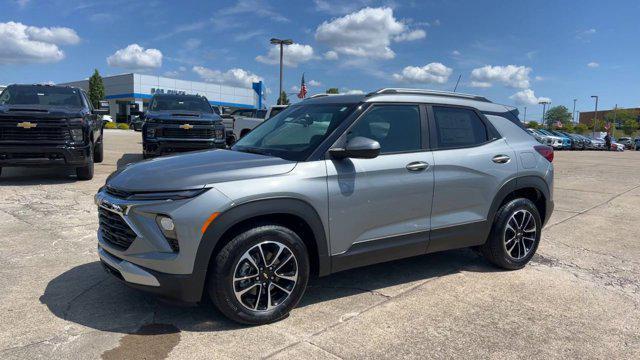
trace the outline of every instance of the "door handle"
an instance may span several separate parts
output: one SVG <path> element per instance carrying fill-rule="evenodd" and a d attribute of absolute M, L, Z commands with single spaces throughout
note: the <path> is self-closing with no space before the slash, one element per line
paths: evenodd
<path fill-rule="evenodd" d="M 429 166 L 429 164 L 425 162 L 419 161 L 415 161 L 417 162 L 412 162 L 406 165 L 406 169 L 410 171 L 415 172 L 421 171 L 427 169 Z"/>
<path fill-rule="evenodd" d="M 509 156 L 505 155 L 497 155 L 492 158 L 492 162 L 501 164 L 508 163 L 511 159 Z"/>

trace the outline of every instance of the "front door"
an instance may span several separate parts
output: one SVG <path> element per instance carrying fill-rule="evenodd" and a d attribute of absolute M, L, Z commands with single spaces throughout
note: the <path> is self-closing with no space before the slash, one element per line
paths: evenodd
<path fill-rule="evenodd" d="M 428 242 L 429 221 L 433 193 L 434 175 L 432 170 L 433 154 L 427 150 L 426 109 L 420 105 L 404 104 L 400 105 L 374 105 L 358 119 L 346 134 L 346 140 L 359 136 L 370 138 L 379 142 L 381 147 L 380 155 L 373 159 L 327 159 L 331 253 L 334 257 L 333 271 L 347 268 L 424 253 Z"/>

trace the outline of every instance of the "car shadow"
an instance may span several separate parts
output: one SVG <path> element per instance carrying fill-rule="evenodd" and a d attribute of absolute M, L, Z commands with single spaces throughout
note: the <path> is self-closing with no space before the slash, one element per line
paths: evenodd
<path fill-rule="evenodd" d="M 53 314 L 61 319 L 98 330 L 128 334 L 140 334 L 140 329 L 144 329 L 143 335 L 157 335 L 153 329 L 158 329 L 158 335 L 166 330 L 167 325 L 181 331 L 220 331 L 237 329 L 243 326 L 229 320 L 220 313 L 207 301 L 200 305 L 188 307 L 169 304 L 150 294 L 130 288 L 104 271 L 100 263 L 96 261 L 75 267 L 61 274 L 49 282 L 40 300 Z M 312 305 L 364 293 L 373 292 L 387 295 L 384 290 L 396 286 L 413 286 L 412 283 L 454 274 L 462 271 L 483 272 L 499 271 L 470 250 L 455 250 L 379 264 L 342 272 L 318 279 L 311 279 L 304 297 L 298 306 L 298 309 Z M 156 323 L 164 326 L 153 327 Z"/>
<path fill-rule="evenodd" d="M 75 175 L 75 169 L 67 167 L 3 167 L 0 176 L 0 186 L 5 185 L 47 185 L 73 183 L 78 181 Z"/>
<path fill-rule="evenodd" d="M 117 160 L 116 165 L 117 169 L 119 170 L 129 164 L 139 162 L 143 160 L 143 155 L 139 153 L 126 153 L 121 156 L 121 158 Z"/>

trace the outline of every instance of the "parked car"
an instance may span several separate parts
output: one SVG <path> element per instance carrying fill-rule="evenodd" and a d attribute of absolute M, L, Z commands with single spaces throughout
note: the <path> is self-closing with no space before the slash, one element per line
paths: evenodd
<path fill-rule="evenodd" d="M 545 144 L 552 147 L 555 149 L 560 150 L 564 148 L 564 142 L 563 138 L 556 135 L 550 133 L 546 130 L 542 129 L 536 129 L 537 132 L 545 136 L 546 138 L 547 144 Z"/>
<path fill-rule="evenodd" d="M 529 128 L 526 129 L 539 143 L 546 144 L 546 141 L 545 136 L 535 131 L 535 129 Z"/>
<path fill-rule="evenodd" d="M 555 131 L 569 138 L 571 142 L 571 150 L 583 150 L 587 147 L 586 146 L 585 142 L 576 134 L 568 133 L 564 131 Z"/>
<path fill-rule="evenodd" d="M 271 118 L 287 108 L 287 105 L 274 105 L 267 109 L 239 109 L 232 112 L 231 115 L 233 119 L 231 122 L 225 120 L 225 125 L 233 130 L 234 141 L 243 137 L 247 134 L 254 128 L 266 120 Z"/>
<path fill-rule="evenodd" d="M 590 139 L 592 148 L 596 150 L 605 150 L 605 143 L 604 139 L 601 138 L 596 136 L 597 137 L 593 137 L 592 135 L 588 138 Z"/>
<path fill-rule="evenodd" d="M 566 150 L 572 149 L 573 145 L 572 144 L 572 139 L 558 131 L 554 130 L 545 129 L 545 131 L 553 135 L 560 137 L 562 140 L 562 148 Z"/>
<path fill-rule="evenodd" d="M 631 137 L 622 137 L 618 139 L 618 143 L 624 145 L 625 149 L 631 149 L 634 147 L 634 143 Z"/>
<path fill-rule="evenodd" d="M 152 99 L 148 110 L 141 116 L 143 123 L 142 127 L 143 137 L 143 154 L 145 158 L 171 153 L 214 148 L 226 148 L 226 134 L 222 118 L 214 112 L 209 102 L 205 97 L 198 95 L 179 95 L 155 94 Z"/>
<path fill-rule="evenodd" d="M 132 117 L 129 126 L 135 131 L 142 131 L 142 127 L 144 123 L 143 116 L 141 115 L 137 115 Z"/>
<path fill-rule="evenodd" d="M 635 150 L 637 151 L 640 150 L 640 138 L 636 138 L 634 141 Z"/>
<path fill-rule="evenodd" d="M 496 104 L 480 96 L 406 89 L 385 89 L 366 95 L 342 95 L 312 98 L 294 104 L 238 141 L 231 150 L 200 152 L 139 162 L 111 175 L 95 197 L 99 213 L 98 254 L 106 269 L 128 285 L 187 302 L 197 302 L 207 295 L 223 314 L 240 323 L 263 324 L 283 319 L 301 299 L 310 276 L 323 276 L 343 270 L 443 250 L 474 246 L 495 266 L 513 270 L 526 266 L 538 247 L 541 232 L 553 209 L 553 149 L 534 140 L 524 129 L 517 117 L 517 110 Z"/>
<path fill-rule="evenodd" d="M 624 145 L 614 138 L 612 136 L 611 141 L 611 145 L 609 150 L 614 151 L 624 151 L 625 149 L 625 145 Z"/>
<path fill-rule="evenodd" d="M 94 109 L 86 93 L 82 89 L 65 86 L 41 85 L 9 85 L 0 95 L 0 174 L 3 167 L 27 166 L 31 167 L 54 166 L 74 167 L 78 180 L 89 180 L 93 178 L 94 170 L 94 162 L 103 162 L 103 122 L 101 116 L 108 113 L 108 109 Z"/>

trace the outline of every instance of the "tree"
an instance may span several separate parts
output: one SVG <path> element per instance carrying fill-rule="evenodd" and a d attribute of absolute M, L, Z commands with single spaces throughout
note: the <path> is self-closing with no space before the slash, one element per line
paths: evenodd
<path fill-rule="evenodd" d="M 595 131 L 604 131 L 604 122 L 602 119 L 598 119 L 596 120 L 594 117 L 591 121 L 590 125 L 588 126 L 589 130 L 594 130 L 594 125 L 595 127 Z"/>
<path fill-rule="evenodd" d="M 637 120 L 633 119 L 626 119 L 622 125 L 622 129 L 625 135 L 631 135 L 639 128 Z"/>
<path fill-rule="evenodd" d="M 586 133 L 588 129 L 586 125 L 581 123 L 580 123 L 576 125 L 575 126 L 574 131 L 580 134 L 582 134 Z"/>
<path fill-rule="evenodd" d="M 552 107 L 545 113 L 545 122 L 549 125 L 559 121 L 564 124 L 571 122 L 572 116 L 567 107 L 562 105 L 558 106 Z"/>
<path fill-rule="evenodd" d="M 535 121 L 529 121 L 526 125 L 526 127 L 533 129 L 537 129 L 540 128 L 540 124 L 539 124 Z"/>
<path fill-rule="evenodd" d="M 278 100 L 278 104 L 283 105 L 290 105 L 290 102 L 285 92 L 283 91 L 282 91 L 279 99 Z"/>
<path fill-rule="evenodd" d="M 100 75 L 97 69 L 95 69 L 93 75 L 89 79 L 89 98 L 94 108 L 100 108 L 100 100 L 103 100 L 105 96 L 105 91 L 102 77 Z"/>
<path fill-rule="evenodd" d="M 339 89 L 337 88 L 330 88 L 326 90 L 326 93 L 329 94 L 339 94 Z"/>
<path fill-rule="evenodd" d="M 575 125 L 570 121 L 571 122 L 564 123 L 562 129 L 563 130 L 569 133 L 573 133 L 575 129 Z"/>
<path fill-rule="evenodd" d="M 604 118 L 606 122 L 614 123 L 615 122 L 617 126 L 621 126 L 629 120 L 637 122 L 640 115 L 639 113 L 631 109 L 617 109 L 616 111 L 607 113 Z"/>

